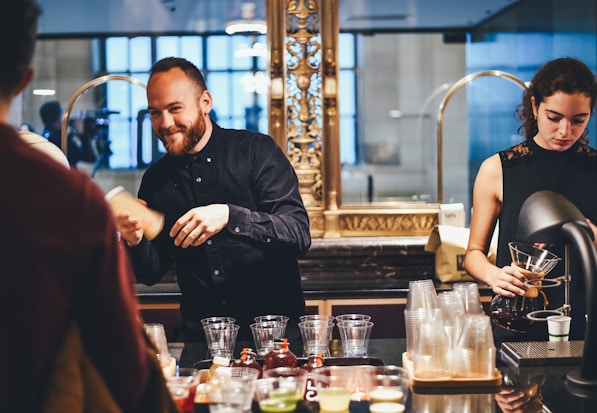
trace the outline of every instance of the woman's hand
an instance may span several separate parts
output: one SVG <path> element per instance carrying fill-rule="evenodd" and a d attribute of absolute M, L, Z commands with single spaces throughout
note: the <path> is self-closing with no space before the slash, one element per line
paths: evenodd
<path fill-rule="evenodd" d="M 495 267 L 495 268 L 488 278 L 489 283 L 494 293 L 500 295 L 508 297 L 514 297 L 517 295 L 524 295 L 528 288 L 525 284 L 526 278 L 519 270 L 517 267 L 511 265 L 501 268 Z"/>

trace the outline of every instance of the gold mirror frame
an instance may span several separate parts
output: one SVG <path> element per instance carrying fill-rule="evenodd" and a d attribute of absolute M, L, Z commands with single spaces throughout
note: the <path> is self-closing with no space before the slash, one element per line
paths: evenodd
<path fill-rule="evenodd" d="M 269 69 L 269 133 L 286 152 L 298 175 L 301 193 L 310 217 L 312 236 L 325 238 L 371 236 L 394 236 L 398 235 L 427 236 L 437 222 L 439 208 L 438 204 L 398 203 L 392 205 L 341 207 L 341 175 L 338 100 L 338 39 L 339 35 L 338 0 L 266 0 L 266 18 L 268 27 Z"/>

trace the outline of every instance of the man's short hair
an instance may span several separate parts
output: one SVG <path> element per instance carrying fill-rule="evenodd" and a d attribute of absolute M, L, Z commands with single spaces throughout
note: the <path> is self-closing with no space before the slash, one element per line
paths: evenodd
<path fill-rule="evenodd" d="M 36 0 L 20 0 L 16 1 L 1 1 L 0 6 L 0 54 L 3 62 L 0 66 L 0 95 L 8 98 L 18 85 L 31 63 L 33 57 L 37 35 L 37 23 L 41 10 Z"/>
<path fill-rule="evenodd" d="M 166 57 L 156 62 L 151 68 L 149 80 L 157 73 L 169 71 L 169 70 L 177 67 L 181 69 L 186 75 L 188 77 L 195 82 L 201 92 L 207 90 L 206 82 L 200 70 L 192 63 L 184 58 L 174 57 Z"/>

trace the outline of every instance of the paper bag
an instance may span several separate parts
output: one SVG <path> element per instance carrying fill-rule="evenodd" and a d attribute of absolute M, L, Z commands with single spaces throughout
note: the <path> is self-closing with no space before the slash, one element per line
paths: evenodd
<path fill-rule="evenodd" d="M 473 281 L 472 277 L 466 273 L 463 266 L 465 254 L 469 236 L 469 229 L 463 227 L 443 225 L 437 225 L 432 230 L 424 251 L 435 252 L 435 272 L 436 278 L 442 282 L 458 282 Z"/>

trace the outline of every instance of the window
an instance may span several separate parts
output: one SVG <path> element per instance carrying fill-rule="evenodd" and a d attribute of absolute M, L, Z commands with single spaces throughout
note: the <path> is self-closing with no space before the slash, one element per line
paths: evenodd
<path fill-rule="evenodd" d="M 203 73 L 214 98 L 212 117 L 220 126 L 227 128 L 243 128 L 267 133 L 267 69 L 265 36 L 247 36 L 212 35 L 206 36 L 107 37 L 104 41 L 104 55 L 97 60 L 105 62 L 106 74 L 130 76 L 146 83 L 153 63 L 162 58 L 170 56 L 184 57 L 196 65 Z M 105 94 L 97 98 L 98 106 L 94 112 L 97 133 L 104 136 L 109 144 L 104 154 L 106 159 L 102 167 L 117 169 L 142 168 L 152 163 L 164 152 L 160 142 L 152 134 L 149 117 L 145 116 L 147 105 L 145 91 L 142 87 L 126 81 L 111 81 L 99 92 Z M 143 122 L 138 129 L 138 121 Z"/>

